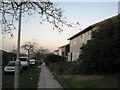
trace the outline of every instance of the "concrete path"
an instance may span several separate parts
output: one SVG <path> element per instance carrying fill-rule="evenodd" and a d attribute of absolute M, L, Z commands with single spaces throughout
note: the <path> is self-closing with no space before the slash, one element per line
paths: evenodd
<path fill-rule="evenodd" d="M 40 88 L 44 89 L 45 88 L 51 88 L 56 89 L 60 88 L 60 90 L 62 90 L 62 86 L 58 83 L 58 81 L 54 79 L 54 77 L 50 71 L 44 63 L 43 63 L 41 68 L 41 72 L 39 76 L 38 89 L 39 90 Z"/>

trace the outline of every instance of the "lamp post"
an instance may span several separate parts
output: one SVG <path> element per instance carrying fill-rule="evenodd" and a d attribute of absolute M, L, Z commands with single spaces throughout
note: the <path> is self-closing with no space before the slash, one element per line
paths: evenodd
<path fill-rule="evenodd" d="M 21 29 L 21 23 L 22 9 L 22 4 L 19 9 L 19 17 L 18 30 L 18 34 L 17 47 L 17 56 L 15 66 L 15 77 L 13 78 L 15 78 L 14 82 L 14 86 L 15 90 L 18 90 L 19 88 L 19 71 L 20 73 L 19 67 L 20 59 L 19 61 L 20 48 L 20 43 Z"/>
<path fill-rule="evenodd" d="M 4 41 L 5 37 L 3 35 L 2 40 L 2 50 L 4 50 L 4 46 L 3 48 L 4 44 Z"/>

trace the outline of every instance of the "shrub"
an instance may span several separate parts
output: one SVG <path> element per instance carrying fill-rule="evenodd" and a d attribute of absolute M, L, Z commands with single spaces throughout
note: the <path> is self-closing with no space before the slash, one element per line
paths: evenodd
<path fill-rule="evenodd" d="M 110 19 L 106 20 L 107 21 L 102 24 L 101 24 L 98 31 L 94 31 L 92 34 L 92 39 L 88 41 L 88 43 L 82 47 L 82 54 L 80 56 L 82 69 L 84 73 L 92 73 L 90 74 L 95 73 L 118 73 L 120 70 L 120 54 L 119 56 L 120 52 L 120 24 L 119 26 L 120 20 L 120 16 L 119 16 L 114 19 Z"/>

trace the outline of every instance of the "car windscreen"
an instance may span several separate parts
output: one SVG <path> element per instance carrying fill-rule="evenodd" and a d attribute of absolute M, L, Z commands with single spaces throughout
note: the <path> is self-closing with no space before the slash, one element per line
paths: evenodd
<path fill-rule="evenodd" d="M 20 61 L 27 61 L 27 58 L 20 58 Z"/>
<path fill-rule="evenodd" d="M 15 66 L 15 63 L 8 63 L 7 67 L 8 66 Z"/>

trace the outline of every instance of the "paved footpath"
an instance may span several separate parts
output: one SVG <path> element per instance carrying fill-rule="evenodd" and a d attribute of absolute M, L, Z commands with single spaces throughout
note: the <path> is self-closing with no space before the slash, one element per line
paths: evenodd
<path fill-rule="evenodd" d="M 58 88 L 56 89 L 60 88 L 60 90 L 62 90 L 62 86 L 58 83 L 58 81 L 54 79 L 54 77 L 50 71 L 44 63 L 43 63 L 41 68 L 41 72 L 39 76 L 38 89 L 39 90 L 40 88 L 44 89 L 45 88 L 53 88 L 55 89 Z"/>

